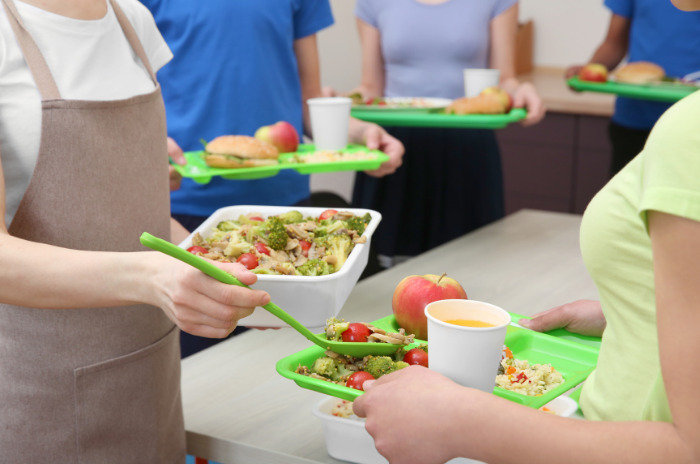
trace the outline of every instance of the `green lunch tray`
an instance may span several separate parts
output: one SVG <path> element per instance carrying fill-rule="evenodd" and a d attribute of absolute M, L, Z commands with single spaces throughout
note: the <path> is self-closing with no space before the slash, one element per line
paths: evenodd
<path fill-rule="evenodd" d="M 653 84 L 633 84 L 609 81 L 603 83 L 597 82 L 582 81 L 576 76 L 567 80 L 567 84 L 574 90 L 614 94 L 618 96 L 632 98 L 663 102 L 673 103 L 696 91 L 700 87 L 686 84 L 669 82 L 664 82 Z"/>
<path fill-rule="evenodd" d="M 527 112 L 522 108 L 514 108 L 507 114 L 470 114 L 464 115 L 446 114 L 443 109 L 424 112 L 385 112 L 361 109 L 351 109 L 351 115 L 355 118 L 386 126 L 426 127 L 441 128 L 497 129 L 503 128 L 512 123 L 525 119 Z"/>
<path fill-rule="evenodd" d="M 546 334 L 534 332 L 511 324 L 507 331 L 505 342 L 517 359 L 527 359 L 531 363 L 550 364 L 564 376 L 564 383 L 541 396 L 527 396 L 498 387 L 494 387 L 493 394 L 511 401 L 537 409 L 582 383 L 593 370 L 597 362 L 598 351 L 596 347 Z M 312 346 L 277 361 L 276 368 L 279 374 L 292 380 L 301 387 L 351 401 L 352 401 L 364 392 L 327 381 L 298 374 L 295 371 L 299 365 L 311 366 L 316 359 L 324 355 L 324 348 Z M 386 330 L 397 331 L 398 327 L 393 315 L 372 322 L 372 324 Z M 414 344 L 409 345 L 406 350 L 425 342 L 418 339 Z"/>
<path fill-rule="evenodd" d="M 325 162 L 303 163 L 296 161 L 297 157 L 303 157 L 315 152 L 315 147 L 310 144 L 300 144 L 296 153 L 284 153 L 279 156 L 279 164 L 275 165 L 233 169 L 208 167 L 202 156 L 203 151 L 195 151 L 185 152 L 184 156 L 187 162 L 184 166 L 171 163 L 177 172 L 184 177 L 193 179 L 197 183 L 204 184 L 209 183 L 214 176 L 220 176 L 226 179 L 242 180 L 259 179 L 274 176 L 284 169 L 292 169 L 302 174 L 322 173 L 344 171 L 361 171 L 377 169 L 383 163 L 389 159 L 388 155 L 378 150 L 370 150 L 362 145 L 349 145 L 340 153 L 366 153 L 374 155 L 373 159 L 332 161 Z"/>

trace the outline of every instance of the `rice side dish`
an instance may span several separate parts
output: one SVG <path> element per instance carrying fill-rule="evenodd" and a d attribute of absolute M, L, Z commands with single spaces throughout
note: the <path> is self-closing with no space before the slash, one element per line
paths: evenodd
<path fill-rule="evenodd" d="M 552 367 L 551 364 L 531 364 L 526 360 L 515 359 L 510 349 L 504 347 L 504 352 L 498 374 L 496 378 L 496 386 L 528 396 L 539 396 L 562 384 L 564 381 L 562 374 Z"/>

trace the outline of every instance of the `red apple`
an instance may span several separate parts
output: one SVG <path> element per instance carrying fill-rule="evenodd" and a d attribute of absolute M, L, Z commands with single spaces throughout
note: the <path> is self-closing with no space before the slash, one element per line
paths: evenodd
<path fill-rule="evenodd" d="M 455 280 L 446 276 L 446 274 L 438 275 L 428 274 L 426 275 L 414 275 L 408 276 L 401 280 L 395 289 L 392 300 L 392 309 L 398 325 L 407 331 L 405 332 L 414 334 L 418 339 L 427 340 L 427 319 L 424 313 L 425 306 L 434 301 L 449 299 L 467 299 L 467 294 L 461 285 Z"/>
<path fill-rule="evenodd" d="M 595 63 L 589 63 L 582 67 L 578 74 L 579 79 L 583 81 L 598 82 L 606 82 L 608 75 L 608 70 L 604 65 Z"/>
<path fill-rule="evenodd" d="M 512 108 L 512 98 L 509 93 L 501 88 L 496 86 L 492 86 L 484 89 L 481 93 L 484 94 L 488 94 L 492 93 L 497 95 L 501 100 L 503 104 L 504 108 L 504 113 L 509 113 Z"/>
<path fill-rule="evenodd" d="M 280 153 L 285 153 L 296 152 L 299 144 L 299 136 L 293 125 L 285 121 L 280 121 L 275 124 L 261 127 L 255 132 L 254 137 L 274 145 Z"/>

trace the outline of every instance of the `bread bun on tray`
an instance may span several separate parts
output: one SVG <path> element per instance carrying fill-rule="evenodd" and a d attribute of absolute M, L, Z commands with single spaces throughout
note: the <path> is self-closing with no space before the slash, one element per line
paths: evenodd
<path fill-rule="evenodd" d="M 464 115 L 469 114 L 504 114 L 507 109 L 502 99 L 496 93 L 482 93 L 473 97 L 463 97 L 455 100 L 445 109 L 445 113 L 450 114 Z"/>
<path fill-rule="evenodd" d="M 278 151 L 276 147 L 269 143 L 250 136 L 238 135 L 224 135 L 216 138 L 205 145 L 204 159 L 208 166 L 222 168 L 241 168 L 263 166 L 278 164 Z"/>
<path fill-rule="evenodd" d="M 645 61 L 638 61 L 636 62 L 632 62 L 625 65 L 615 72 L 615 80 L 619 82 L 637 84 L 646 84 L 660 81 L 666 74 L 664 69 L 657 64 Z"/>

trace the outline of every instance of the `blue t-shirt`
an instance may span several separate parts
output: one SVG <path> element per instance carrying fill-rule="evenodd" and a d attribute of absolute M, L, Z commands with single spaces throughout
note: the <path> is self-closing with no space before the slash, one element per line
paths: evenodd
<path fill-rule="evenodd" d="M 489 22 L 517 2 L 517 0 L 483 0 L 475 1 L 453 0 L 438 4 L 426 4 L 413 0 L 358 0 L 356 7 L 356 16 L 381 32 L 381 50 L 385 64 L 386 80 L 384 94 L 391 97 L 435 97 L 455 99 L 464 96 L 463 69 L 488 67 L 490 44 Z"/>
<path fill-rule="evenodd" d="M 605 0 L 605 5 L 615 14 L 629 19 L 631 23 L 628 52 L 628 61 L 651 61 L 661 66 L 669 77 L 682 77 L 694 71 L 700 71 L 700 12 L 687 12 L 679 10 L 669 1 L 657 0 Z M 617 98 L 612 120 L 623 126 L 636 129 L 650 129 L 661 115 L 672 104 L 625 98 Z"/>
<path fill-rule="evenodd" d="M 334 23 L 329 0 L 208 0 L 203 2 L 188 0 L 140 0 L 151 11 L 162 34 L 174 54 L 174 59 L 158 72 L 166 108 L 168 133 L 185 151 L 202 150 L 201 140 L 209 140 L 224 134 L 253 135 L 257 128 L 282 120 L 291 122 L 302 135 L 302 98 L 296 58 L 293 47 L 295 40 L 314 34 Z M 227 180 L 216 176 L 207 184 L 198 184 L 185 177 L 180 189 L 171 193 L 172 213 L 208 216 L 218 208 L 237 204 L 290 205 L 309 197 L 309 177 L 290 170 L 273 177 L 254 180 Z"/>

